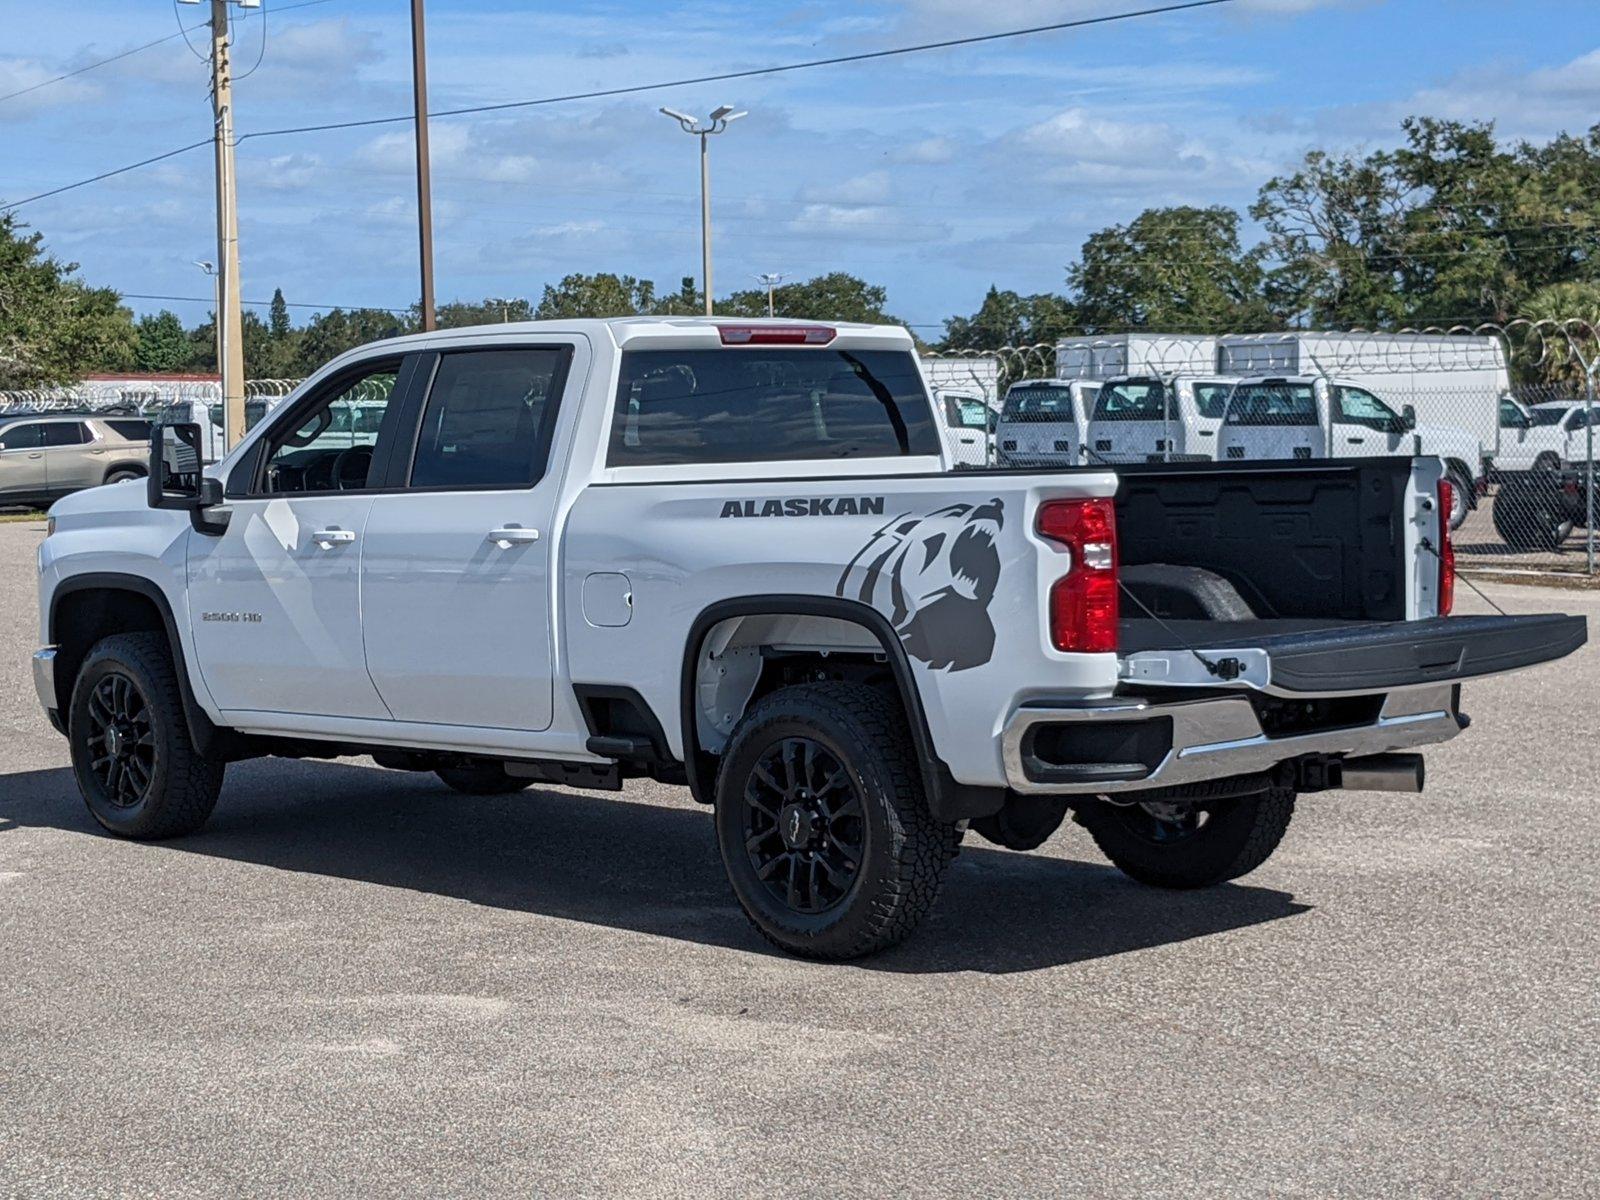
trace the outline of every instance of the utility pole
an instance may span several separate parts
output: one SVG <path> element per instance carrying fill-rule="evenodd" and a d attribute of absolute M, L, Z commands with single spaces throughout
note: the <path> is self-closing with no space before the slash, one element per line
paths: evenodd
<path fill-rule="evenodd" d="M 215 126 L 214 132 L 218 253 L 217 273 L 219 353 L 225 444 L 230 450 L 245 433 L 244 379 L 235 156 L 232 97 L 232 69 L 227 0 L 211 0 L 211 79 Z"/>
<path fill-rule="evenodd" d="M 426 64 L 424 21 L 424 0 L 411 0 L 416 159 L 417 168 L 418 223 L 421 282 L 421 321 L 423 331 L 436 329 L 431 199 L 431 180 L 427 109 Z"/>
<path fill-rule="evenodd" d="M 713 297 L 710 189 L 708 136 L 724 132 L 730 123 L 747 115 L 729 105 L 722 105 L 712 111 L 707 125 L 701 126 L 697 119 L 674 109 L 663 107 L 659 111 L 677 121 L 685 132 L 698 136 L 700 149 L 702 260 L 702 270 L 705 316 L 713 316 Z"/>

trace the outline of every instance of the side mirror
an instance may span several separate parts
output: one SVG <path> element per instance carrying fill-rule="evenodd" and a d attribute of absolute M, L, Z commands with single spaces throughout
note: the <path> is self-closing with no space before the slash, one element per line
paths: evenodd
<path fill-rule="evenodd" d="M 1415 429 L 1417 422 L 1415 406 L 1409 403 L 1403 406 L 1401 417 L 1402 428 L 1406 431 L 1410 431 Z"/>
<path fill-rule="evenodd" d="M 148 506 L 155 509 L 193 510 L 200 507 L 204 477 L 200 427 L 193 423 L 177 423 L 157 426 L 152 432 L 148 477 Z"/>

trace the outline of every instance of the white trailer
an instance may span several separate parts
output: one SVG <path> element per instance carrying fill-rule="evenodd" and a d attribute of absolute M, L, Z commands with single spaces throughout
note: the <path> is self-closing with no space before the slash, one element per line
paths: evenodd
<path fill-rule="evenodd" d="M 1215 372 L 1218 340 L 1214 336 L 1143 332 L 1063 338 L 1056 345 L 1056 376 L 1060 379 L 1106 380 L 1117 377 L 1138 376 L 1210 375 Z"/>
<path fill-rule="evenodd" d="M 1292 376 L 1334 376 L 1367 389 L 1399 411 L 1411 405 L 1420 424 L 1463 430 L 1476 438 L 1484 456 L 1494 456 L 1499 442 L 1499 399 L 1510 394 L 1511 384 L 1503 343 L 1494 336 L 1429 334 L 1286 332 L 1269 334 L 1229 335 L 1218 339 L 1215 365 L 1220 374 L 1245 377 Z"/>

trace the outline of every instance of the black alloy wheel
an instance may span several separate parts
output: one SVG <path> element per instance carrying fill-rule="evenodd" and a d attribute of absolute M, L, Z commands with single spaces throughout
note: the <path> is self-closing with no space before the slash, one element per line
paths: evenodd
<path fill-rule="evenodd" d="M 136 683 L 126 674 L 114 671 L 102 676 L 89 696 L 87 741 L 91 752 L 89 768 L 103 787 L 106 800 L 117 808 L 131 808 L 146 798 L 155 773 L 156 738 L 150 705 Z"/>
<path fill-rule="evenodd" d="M 811 915 L 827 912 L 846 897 L 860 873 L 866 830 L 862 800 L 847 770 L 836 755 L 814 739 L 788 736 L 767 746 L 748 777 L 743 795 L 744 845 L 758 879 L 775 898 L 794 912 Z"/>

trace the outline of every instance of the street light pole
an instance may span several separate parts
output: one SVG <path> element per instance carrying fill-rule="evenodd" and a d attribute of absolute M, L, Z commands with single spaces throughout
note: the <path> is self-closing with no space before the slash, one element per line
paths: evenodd
<path fill-rule="evenodd" d="M 724 132 L 730 123 L 747 115 L 745 111 L 735 111 L 732 106 L 724 105 L 712 110 L 707 124 L 701 125 L 698 119 L 673 109 L 663 107 L 659 111 L 677 121 L 683 130 L 698 137 L 700 148 L 702 252 L 702 274 L 705 316 L 714 316 L 713 303 L 712 251 L 709 158 L 708 137 Z"/>
<path fill-rule="evenodd" d="M 775 316 L 775 288 L 782 282 L 785 277 L 783 273 L 769 272 L 759 274 L 754 277 L 766 287 L 768 298 L 768 314 L 770 319 Z"/>

